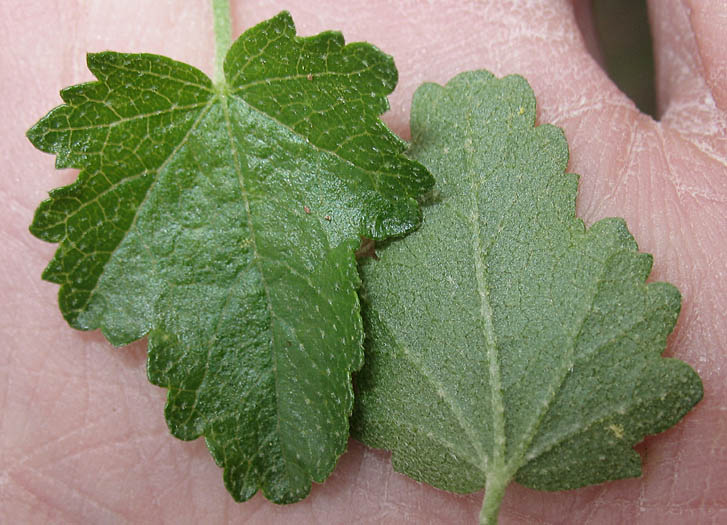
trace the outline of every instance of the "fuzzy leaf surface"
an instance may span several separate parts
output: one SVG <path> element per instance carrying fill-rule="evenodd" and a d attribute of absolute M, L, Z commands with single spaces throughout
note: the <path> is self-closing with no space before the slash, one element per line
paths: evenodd
<path fill-rule="evenodd" d="M 423 225 L 418 231 L 385 247 L 363 269 L 366 364 L 356 378 L 357 392 L 353 434 L 370 446 L 392 450 L 394 468 L 418 480 L 454 492 L 471 492 L 486 487 L 482 521 L 495 521 L 503 491 L 511 479 L 535 489 L 563 490 L 641 474 L 641 459 L 632 447 L 646 435 L 661 432 L 677 422 L 702 396 L 701 380 L 685 362 L 660 357 L 680 310 L 680 294 L 669 283 L 645 283 L 652 266 L 651 256 L 640 252 L 621 219 L 604 219 L 587 229 L 575 215 L 577 176 L 564 173 L 569 156 L 562 130 L 550 125 L 535 126 L 535 97 L 525 79 L 515 76 L 498 79 L 486 71 L 458 75 L 444 87 L 427 83 L 415 93 L 412 112 L 413 157 L 429 168 L 438 181 L 439 199 L 425 208 Z"/>
<path fill-rule="evenodd" d="M 161 56 L 107 52 L 89 55 L 88 66 L 98 80 L 62 90 L 63 105 L 53 110 L 27 133 L 40 150 L 56 154 L 56 167 L 81 169 L 77 182 L 55 190 L 37 211 L 31 230 L 35 236 L 60 245 L 42 277 L 60 285 L 59 305 L 70 325 L 81 330 L 100 329 L 113 345 L 123 345 L 148 334 L 148 376 L 153 383 L 169 389 L 165 415 L 172 434 L 188 441 L 203 435 L 216 462 L 223 467 L 226 486 L 236 500 L 249 499 L 260 487 L 270 500 L 283 503 L 299 500 L 309 492 L 311 480 L 324 481 L 345 447 L 352 401 L 351 375 L 362 363 L 362 331 L 357 294 L 359 283 L 354 254 L 361 235 L 380 239 L 410 231 L 421 219 L 416 197 L 433 185 L 427 170 L 402 155 L 405 146 L 377 117 L 388 108 L 387 98 L 398 77 L 392 59 L 367 43 L 345 44 L 336 31 L 299 39 L 290 16 L 285 12 L 245 32 L 225 57 L 225 82 L 215 86 L 200 70 Z"/>

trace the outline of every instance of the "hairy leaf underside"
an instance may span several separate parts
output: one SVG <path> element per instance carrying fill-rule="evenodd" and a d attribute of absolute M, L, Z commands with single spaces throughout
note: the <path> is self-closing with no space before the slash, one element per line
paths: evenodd
<path fill-rule="evenodd" d="M 393 450 L 393 467 L 414 478 L 451 491 L 470 492 L 486 487 L 485 519 L 495 516 L 504 487 L 513 479 L 535 489 L 562 490 L 640 474 L 640 456 L 631 448 L 647 434 L 659 433 L 677 422 L 702 396 L 702 384 L 694 371 L 682 361 L 660 357 L 680 309 L 679 291 L 667 283 L 644 284 L 652 265 L 651 255 L 640 253 L 621 219 L 604 219 L 588 229 L 575 217 L 576 175 L 564 173 L 569 155 L 562 130 L 549 125 L 535 126 L 535 98 L 525 79 L 515 76 L 498 79 L 486 71 L 458 75 L 444 87 L 427 83 L 415 93 L 412 112 L 412 157 L 426 165 L 436 177 L 439 200 L 425 208 L 422 228 L 402 240 L 388 244 L 363 270 L 366 364 L 358 376 L 353 432 L 368 445 Z"/>

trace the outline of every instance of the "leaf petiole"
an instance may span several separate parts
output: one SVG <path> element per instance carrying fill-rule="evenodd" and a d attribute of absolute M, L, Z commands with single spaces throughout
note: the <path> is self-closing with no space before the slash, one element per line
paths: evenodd
<path fill-rule="evenodd" d="M 487 477 L 485 489 L 485 494 L 479 517 L 479 521 L 480 525 L 496 525 L 498 521 L 498 517 L 499 511 L 506 488 L 510 481 L 509 477 L 496 473 Z"/>
<path fill-rule="evenodd" d="M 229 0 L 212 0 L 214 33 L 215 35 L 215 59 L 214 82 L 217 86 L 224 81 L 224 63 L 225 57 L 231 45 L 231 26 L 230 5 Z"/>

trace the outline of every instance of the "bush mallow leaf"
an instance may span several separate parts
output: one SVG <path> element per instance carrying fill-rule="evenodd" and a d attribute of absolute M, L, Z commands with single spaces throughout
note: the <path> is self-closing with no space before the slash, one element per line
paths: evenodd
<path fill-rule="evenodd" d="M 392 450 L 394 468 L 418 480 L 454 492 L 471 492 L 486 487 L 481 521 L 494 524 L 505 487 L 512 480 L 539 490 L 564 490 L 640 474 L 641 460 L 632 447 L 646 435 L 660 432 L 675 424 L 702 396 L 701 380 L 685 362 L 660 357 L 680 309 L 680 294 L 667 283 L 644 284 L 653 263 L 650 255 L 639 252 L 622 219 L 604 219 L 586 230 L 575 214 L 577 175 L 564 173 L 569 155 L 561 129 L 548 125 L 535 126 L 535 98 L 526 80 L 515 75 L 498 80 L 485 70 L 460 74 L 444 87 L 427 83 L 415 93 L 412 112 L 413 157 L 428 167 L 438 180 L 439 201 L 425 208 L 422 228 L 405 239 L 391 243 L 363 268 L 366 364 L 356 378 L 356 404 L 352 425 L 354 435 L 370 446 Z"/>
<path fill-rule="evenodd" d="M 169 389 L 165 415 L 172 434 L 187 441 L 203 435 L 216 462 L 224 468 L 224 483 L 236 500 L 247 500 L 261 487 L 266 497 L 282 504 L 306 497 L 312 481 L 323 482 L 346 447 L 352 401 L 351 372 L 361 367 L 363 338 L 357 294 L 359 279 L 354 255 L 361 235 L 380 239 L 412 230 L 421 220 L 416 198 L 434 184 L 426 169 L 402 155 L 406 145 L 378 120 L 398 79 L 392 59 L 367 43 L 345 44 L 339 32 L 326 32 L 310 38 L 297 38 L 290 14 L 283 13 L 245 32 L 225 57 L 225 81 L 215 86 L 199 69 L 156 55 L 105 52 L 88 56 L 88 66 L 99 81 L 70 87 L 60 92 L 65 104 L 53 110 L 27 133 L 35 147 L 57 155 L 56 167 L 82 169 L 76 183 L 52 191 L 38 209 L 30 231 L 39 238 L 60 244 L 42 278 L 60 284 L 59 301 L 64 317 L 73 327 L 84 330 L 100 328 L 109 341 L 120 346 L 148 334 L 148 375 L 151 382 Z"/>

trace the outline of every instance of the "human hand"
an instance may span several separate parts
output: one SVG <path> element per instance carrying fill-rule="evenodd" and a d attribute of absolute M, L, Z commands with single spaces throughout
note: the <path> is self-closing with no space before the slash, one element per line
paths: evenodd
<path fill-rule="evenodd" d="M 683 294 L 682 314 L 666 353 L 690 363 L 702 376 L 706 397 L 678 426 L 638 447 L 645 456 L 644 477 L 555 494 L 536 492 L 513 484 L 507 491 L 501 513 L 502 522 L 652 523 L 715 522 L 727 519 L 727 444 L 726 330 L 722 321 L 727 304 L 727 39 L 722 35 L 727 10 L 719 1 L 652 1 L 660 123 L 644 116 L 613 86 L 586 51 L 569 1 L 496 2 L 455 0 L 387 2 L 383 0 L 305 1 L 232 0 L 234 35 L 285 8 L 291 10 L 301 35 L 339 28 L 349 42 L 366 39 L 395 57 L 401 80 L 384 120 L 405 137 L 412 92 L 423 80 L 444 83 L 460 71 L 485 67 L 499 76 L 520 72 L 532 84 L 538 101 L 538 121 L 563 127 L 571 149 L 570 171 L 581 174 L 577 213 L 589 224 L 605 216 L 624 216 L 641 249 L 655 255 L 652 279 L 673 282 Z M 243 504 L 233 503 L 201 439 L 187 444 L 170 436 L 162 419 L 165 391 L 147 383 L 144 370 L 145 341 L 114 350 L 99 333 L 74 332 L 63 321 L 56 304 L 57 286 L 39 280 L 56 247 L 31 238 L 27 230 L 33 211 L 49 189 L 74 181 L 76 172 L 53 172 L 53 157 L 37 152 L 24 137 L 24 131 L 59 101 L 57 89 L 92 79 L 85 66 L 85 52 L 107 49 L 164 54 L 212 73 L 213 43 L 209 2 L 144 1 L 26 2 L 7 0 L 0 9 L 5 26 L 0 54 L 5 81 L 1 87 L 2 149 L 7 169 L 1 188 L 4 207 L 1 323 L 4 343 L 0 376 L 0 522 L 38 523 L 195 522 L 401 523 L 476 523 L 482 494 L 455 496 L 417 483 L 392 471 L 387 454 L 352 442 L 330 479 L 301 503 L 280 507 L 258 496 Z"/>

